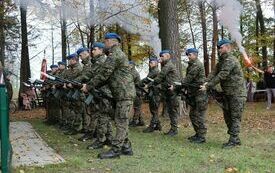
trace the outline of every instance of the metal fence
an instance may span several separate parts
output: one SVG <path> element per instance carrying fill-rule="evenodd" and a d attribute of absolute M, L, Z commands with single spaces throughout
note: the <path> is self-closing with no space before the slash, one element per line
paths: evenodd
<path fill-rule="evenodd" d="M 8 101 L 7 90 L 5 84 L 4 77 L 2 71 L 0 71 L 0 127 L 1 131 L 0 131 L 1 151 L 1 169 L 2 173 L 10 173 L 11 171 L 12 149 L 9 138 L 9 106 Z"/>

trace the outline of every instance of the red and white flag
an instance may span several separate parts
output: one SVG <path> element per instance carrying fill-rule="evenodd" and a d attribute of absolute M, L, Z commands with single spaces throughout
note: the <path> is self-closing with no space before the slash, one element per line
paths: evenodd
<path fill-rule="evenodd" d="M 46 73 L 47 71 L 47 60 L 44 58 L 42 61 L 41 68 L 41 72 Z M 45 80 L 46 78 L 46 76 L 42 75 L 40 77 L 41 80 Z"/>

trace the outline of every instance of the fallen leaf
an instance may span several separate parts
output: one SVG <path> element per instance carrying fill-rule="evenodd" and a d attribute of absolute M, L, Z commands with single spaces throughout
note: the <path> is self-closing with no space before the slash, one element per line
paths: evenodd
<path fill-rule="evenodd" d="M 226 168 L 225 173 L 237 173 L 238 171 L 238 169 L 234 167 L 228 167 L 230 168 Z"/>

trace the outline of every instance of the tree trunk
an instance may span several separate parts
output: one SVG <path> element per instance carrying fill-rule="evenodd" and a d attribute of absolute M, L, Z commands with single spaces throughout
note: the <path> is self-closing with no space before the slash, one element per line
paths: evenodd
<path fill-rule="evenodd" d="M 190 12 L 189 7 L 186 0 L 185 0 L 185 4 L 186 10 L 185 8 L 187 15 L 187 17 L 188 21 L 191 34 L 192 39 L 193 47 L 196 48 L 195 40 L 194 33 L 191 21 Z"/>
<path fill-rule="evenodd" d="M 213 16 L 213 29 L 212 44 L 211 60 L 211 71 L 213 71 L 216 65 L 216 53 L 217 49 L 218 33 L 218 24 L 216 7 L 215 6 L 212 8 Z"/>
<path fill-rule="evenodd" d="M 28 47 L 28 40 L 27 23 L 26 18 L 27 10 L 20 6 L 21 25 L 21 31 L 22 43 L 21 58 L 20 75 L 20 87 L 19 94 L 25 90 L 24 85 L 21 84 L 26 81 L 31 77 L 30 68 L 29 56 Z"/>
<path fill-rule="evenodd" d="M 82 47 L 85 47 L 84 37 L 83 32 L 79 23 L 79 22 L 78 20 L 76 25 L 75 23 L 75 25 L 79 32 L 82 45 Z M 88 40 L 88 42 L 89 42 L 89 41 Z"/>
<path fill-rule="evenodd" d="M 159 0 L 158 6 L 159 12 L 158 10 L 159 19 L 160 33 L 159 33 L 161 40 L 161 45 L 163 50 L 165 49 L 169 49 L 173 51 L 173 57 L 177 59 L 176 64 L 178 70 L 179 70 L 181 76 L 182 78 L 182 73 L 181 58 L 180 54 L 179 37 L 179 30 L 178 23 L 177 8 L 178 0 L 174 0 L 170 1 L 166 0 Z"/>
<path fill-rule="evenodd" d="M 260 0 L 255 0 L 256 2 L 256 4 L 257 14 L 260 26 L 261 39 L 262 53 L 262 57 L 263 67 L 266 68 L 267 66 L 268 57 L 267 56 L 267 49 L 266 42 L 264 37 L 266 32 L 265 30 L 264 19 L 261 7 Z"/>
<path fill-rule="evenodd" d="M 61 20 L 61 38 L 62 54 L 62 61 L 64 62 L 68 62 L 66 61 L 67 53 L 67 24 L 65 16 L 63 15 L 63 11 L 61 11 L 61 18 L 60 16 Z M 63 4 L 65 0 L 62 0 L 61 2 L 62 4 L 62 8 L 63 6 Z"/>
<path fill-rule="evenodd" d="M 206 33 L 207 35 L 206 23 L 205 8 L 204 1 L 203 1 L 199 3 L 200 14 L 201 20 L 202 29 L 203 43 L 203 51 L 204 63 L 205 73 L 207 77 L 209 73 L 209 60 L 207 46 L 207 37 Z"/>
<path fill-rule="evenodd" d="M 94 35 L 95 31 L 95 26 L 91 26 L 90 29 L 89 38 L 88 47 L 90 47 L 95 41 L 95 33 Z"/>
<path fill-rule="evenodd" d="M 128 59 L 131 60 L 132 60 L 132 52 L 131 39 L 131 35 L 129 34 L 127 34 L 127 41 L 128 47 L 127 45 L 128 49 Z"/>
<path fill-rule="evenodd" d="M 256 34 L 255 32 L 256 38 L 256 45 L 255 50 L 257 55 L 259 56 L 259 24 L 258 15 L 256 15 L 256 31 L 255 29 Z"/>
<path fill-rule="evenodd" d="M 5 41 L 4 26 L 4 1 L 0 1 L 0 24 L 1 22 L 0 29 L 0 60 L 3 66 L 4 66 L 5 54 Z"/>
<path fill-rule="evenodd" d="M 90 31 L 88 39 L 88 43 L 87 46 L 90 47 L 91 47 L 91 46 L 95 41 L 95 26 L 93 20 L 92 20 L 95 14 L 95 11 L 94 0 L 89 0 L 90 12 L 90 20 L 91 18 L 90 23 L 90 28 L 89 26 Z"/>
<path fill-rule="evenodd" d="M 65 62 L 66 62 L 67 50 L 67 35 L 66 37 L 67 33 L 66 35 L 67 30 L 66 25 L 66 21 L 64 18 L 61 22 L 61 36 L 62 52 L 62 61 Z"/>

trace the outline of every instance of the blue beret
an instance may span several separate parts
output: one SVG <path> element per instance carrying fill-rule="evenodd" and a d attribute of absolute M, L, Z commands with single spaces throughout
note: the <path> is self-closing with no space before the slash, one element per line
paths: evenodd
<path fill-rule="evenodd" d="M 164 55 L 163 54 L 167 53 L 171 54 L 171 50 L 162 50 L 159 55 L 160 56 Z"/>
<path fill-rule="evenodd" d="M 51 68 L 58 68 L 58 65 L 54 64 L 49 67 Z"/>
<path fill-rule="evenodd" d="M 149 62 L 154 62 L 152 61 L 158 62 L 159 61 L 157 57 L 150 57 L 149 60 Z"/>
<path fill-rule="evenodd" d="M 59 60 L 58 65 L 66 65 L 66 62 L 62 61 L 60 61 Z"/>
<path fill-rule="evenodd" d="M 135 62 L 133 61 L 129 61 L 130 66 L 131 65 L 135 65 Z"/>
<path fill-rule="evenodd" d="M 89 49 L 84 47 L 83 48 L 79 48 L 76 53 L 79 55 L 81 55 L 79 54 L 85 51 L 89 51 Z"/>
<path fill-rule="evenodd" d="M 67 57 L 68 61 L 69 60 L 73 58 L 77 58 L 78 56 L 78 54 L 74 53 L 72 54 L 71 54 L 68 56 Z"/>
<path fill-rule="evenodd" d="M 121 42 L 121 38 L 118 34 L 114 33 L 109 33 L 105 34 L 105 37 L 103 38 L 108 39 L 116 39 L 120 42 Z"/>
<path fill-rule="evenodd" d="M 198 50 L 195 48 L 190 48 L 186 50 L 186 54 L 188 57 L 188 54 L 193 53 L 198 53 Z"/>
<path fill-rule="evenodd" d="M 227 39 L 224 39 L 220 40 L 217 44 L 218 47 L 220 47 L 225 44 L 229 44 L 233 43 L 229 40 Z"/>
<path fill-rule="evenodd" d="M 99 47 L 97 48 L 104 49 L 105 48 L 105 44 L 100 42 L 95 42 L 92 46 L 92 48 Z"/>

